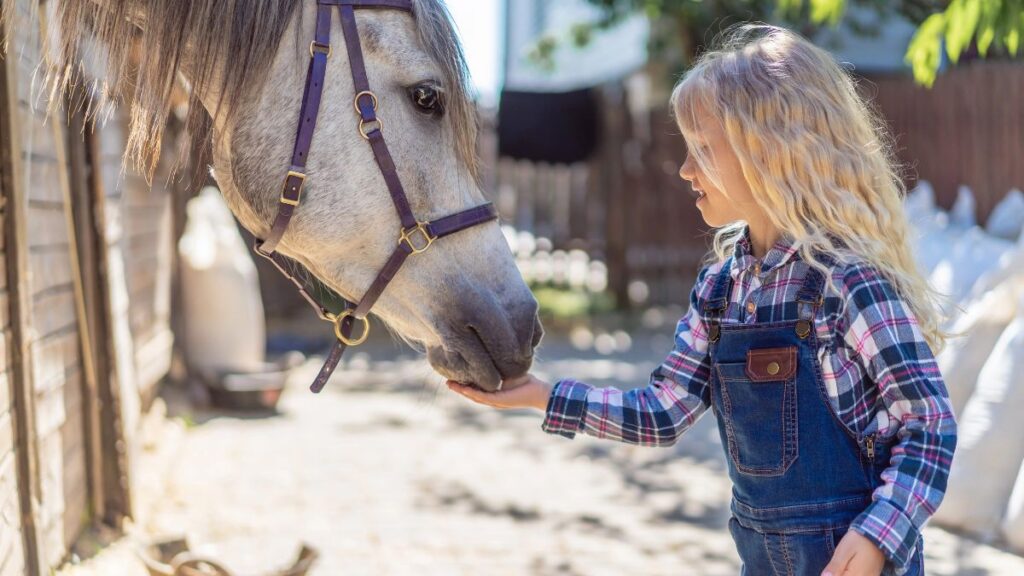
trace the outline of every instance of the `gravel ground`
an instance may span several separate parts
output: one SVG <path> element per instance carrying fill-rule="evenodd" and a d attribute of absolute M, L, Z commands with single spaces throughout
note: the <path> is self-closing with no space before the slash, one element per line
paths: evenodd
<path fill-rule="evenodd" d="M 675 448 L 640 448 L 582 437 L 571 441 L 541 433 L 539 413 L 495 410 L 471 404 L 443 388 L 440 377 L 412 353 L 382 338 L 350 356 L 323 395 L 313 395 L 305 389 L 319 365 L 314 358 L 298 370 L 275 415 L 251 416 L 188 409 L 174 393 L 167 394 L 172 418 L 187 414 L 188 427 L 164 479 L 164 490 L 137 529 L 148 536 L 187 534 L 194 549 L 224 563 L 239 575 L 255 575 L 289 564 L 302 541 L 309 542 L 323 554 L 312 575 L 621 575 L 737 574 L 738 560 L 727 532 L 729 483 L 712 416 L 704 419 Z M 663 333 L 599 338 L 577 331 L 571 338 L 548 334 L 536 370 L 541 376 L 572 375 L 602 385 L 641 384 L 672 343 Z M 1024 558 L 932 527 L 926 529 L 929 575 L 1024 575 Z M 116 542 L 100 554 L 61 573 L 75 576 L 144 574 L 123 543 Z"/>

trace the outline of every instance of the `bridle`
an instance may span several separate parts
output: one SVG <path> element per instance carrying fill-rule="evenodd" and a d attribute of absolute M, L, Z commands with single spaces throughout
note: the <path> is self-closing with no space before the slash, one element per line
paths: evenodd
<path fill-rule="evenodd" d="M 333 372 L 346 348 L 364 343 L 369 333 L 368 313 L 409 256 L 425 252 L 437 239 L 470 227 L 495 220 L 498 214 L 492 204 L 488 203 L 429 222 L 417 220 L 412 211 L 382 133 L 383 123 L 376 113 L 378 98 L 370 89 L 355 17 L 355 8 L 381 8 L 402 10 L 413 14 L 412 0 L 317 0 L 317 12 L 315 38 L 309 46 L 310 61 L 307 73 L 298 128 L 291 161 L 279 200 L 278 211 L 266 240 L 257 240 L 254 247 L 257 253 L 273 262 L 280 272 L 292 281 L 320 318 L 333 324 L 336 339 L 311 389 L 315 394 L 320 392 Z M 330 34 L 332 6 L 338 6 L 355 89 L 354 108 L 359 117 L 358 132 L 370 145 L 401 221 L 398 245 L 358 304 L 345 301 L 345 309 L 337 314 L 330 312 L 289 270 L 289 260 L 275 251 L 278 246 L 301 199 L 301 192 L 306 179 L 305 167 L 318 116 L 328 59 L 331 54 Z M 356 322 L 362 324 L 360 336 L 352 338 Z"/>

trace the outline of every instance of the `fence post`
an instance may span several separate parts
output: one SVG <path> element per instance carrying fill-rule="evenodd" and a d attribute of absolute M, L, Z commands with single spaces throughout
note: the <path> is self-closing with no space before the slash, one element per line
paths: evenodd
<path fill-rule="evenodd" d="M 593 162 L 592 181 L 598 198 L 603 198 L 606 206 L 606 251 L 609 287 L 619 308 L 629 307 L 628 288 L 630 277 L 627 259 L 628 220 L 629 204 L 624 187 L 622 145 L 628 138 L 624 108 L 625 93 L 621 84 L 608 84 L 599 91 L 599 104 L 602 128 L 600 146 Z"/>

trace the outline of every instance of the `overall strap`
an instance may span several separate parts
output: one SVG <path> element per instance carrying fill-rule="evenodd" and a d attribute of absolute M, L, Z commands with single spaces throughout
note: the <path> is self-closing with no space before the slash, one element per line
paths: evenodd
<path fill-rule="evenodd" d="M 796 297 L 798 321 L 795 329 L 798 337 L 805 340 L 812 332 L 814 319 L 818 310 L 824 303 L 823 291 L 826 280 L 825 276 L 818 270 L 808 265 L 808 270 Z M 830 267 L 834 265 L 834 260 L 826 254 L 816 254 L 819 261 Z"/>
<path fill-rule="evenodd" d="M 734 259 L 731 255 L 725 262 L 719 273 L 716 275 L 714 287 L 708 299 L 703 306 L 703 310 L 708 321 L 708 336 L 710 342 L 718 342 L 720 335 L 720 321 L 722 316 L 727 308 L 732 286 L 731 269 Z"/>

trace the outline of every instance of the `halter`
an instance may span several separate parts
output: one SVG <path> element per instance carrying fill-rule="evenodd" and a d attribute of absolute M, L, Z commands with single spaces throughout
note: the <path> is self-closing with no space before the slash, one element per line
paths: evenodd
<path fill-rule="evenodd" d="M 317 377 L 310 388 L 315 394 L 320 392 L 335 369 L 347 347 L 363 344 L 369 333 L 368 313 L 408 257 L 425 252 L 437 239 L 470 227 L 495 220 L 498 214 L 492 204 L 488 203 L 430 222 L 417 220 L 412 211 L 382 133 L 384 123 L 377 115 L 378 98 L 370 88 L 354 13 L 356 8 L 385 8 L 413 12 L 411 0 L 317 0 L 317 12 L 315 38 L 309 46 L 310 60 L 306 78 L 299 123 L 291 161 L 279 200 L 278 211 L 266 240 L 257 240 L 254 247 L 257 254 L 271 261 L 281 273 L 293 282 L 304 299 L 313 307 L 320 319 L 333 323 L 336 339 Z M 369 143 L 386 184 L 401 222 L 396 248 L 358 304 L 345 301 L 345 309 L 337 314 L 330 312 L 288 269 L 289 260 L 275 252 L 301 199 L 301 192 L 306 179 L 305 167 L 318 116 L 328 59 L 333 51 L 330 42 L 331 6 L 338 6 L 355 89 L 354 107 L 359 118 L 358 133 Z M 352 337 L 356 323 L 362 324 L 359 337 Z"/>

